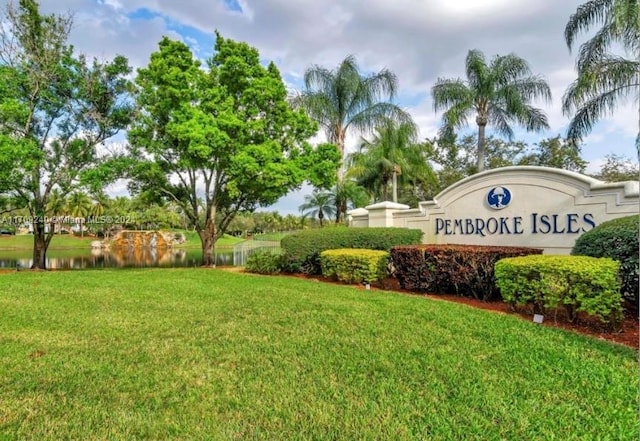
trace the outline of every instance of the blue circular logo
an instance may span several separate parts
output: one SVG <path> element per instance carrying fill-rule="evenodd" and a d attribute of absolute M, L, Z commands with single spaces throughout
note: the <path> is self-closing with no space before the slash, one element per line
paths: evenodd
<path fill-rule="evenodd" d="M 490 207 L 494 209 L 500 209 L 504 208 L 508 206 L 511 200 L 511 194 L 509 190 L 505 187 L 498 186 L 493 188 L 488 192 L 487 197 L 487 202 Z"/>

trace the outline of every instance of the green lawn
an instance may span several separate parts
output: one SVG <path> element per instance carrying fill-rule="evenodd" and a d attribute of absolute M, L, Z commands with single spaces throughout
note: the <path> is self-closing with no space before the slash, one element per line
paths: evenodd
<path fill-rule="evenodd" d="M 49 250 L 74 249 L 84 249 L 91 248 L 91 242 L 95 240 L 100 240 L 93 237 L 76 237 L 72 235 L 55 235 L 52 239 Z M 31 250 L 33 247 L 33 235 L 29 234 L 24 235 L 4 236 L 0 236 L 0 251 L 7 250 Z M 185 234 L 186 242 L 178 247 L 189 248 L 201 248 L 201 243 L 197 233 L 191 230 L 171 230 L 177 232 L 181 232 Z M 225 235 L 217 241 L 216 245 L 222 247 L 229 247 L 243 241 L 243 239 L 239 239 L 229 235 Z"/>
<path fill-rule="evenodd" d="M 196 231 L 190 230 L 171 230 L 177 233 L 179 232 L 185 235 L 186 243 L 176 246 L 176 248 L 201 248 L 201 241 Z M 216 247 L 231 247 L 236 244 L 244 241 L 244 239 L 225 234 L 224 236 L 219 239 L 216 243 Z"/>
<path fill-rule="evenodd" d="M 53 237 L 49 249 L 85 249 L 91 247 L 91 242 L 97 239 L 96 238 L 90 237 L 81 238 L 66 234 L 68 235 L 56 235 Z M 29 234 L 23 234 L 25 235 L 0 236 L 0 250 L 10 250 L 31 249 L 33 248 L 34 240 L 33 235 Z"/>
<path fill-rule="evenodd" d="M 253 237 L 254 240 L 265 241 L 274 241 L 278 242 L 282 240 L 282 238 L 283 238 L 293 233 L 289 232 L 275 232 L 273 233 L 267 233 L 255 234 Z"/>
<path fill-rule="evenodd" d="M 66 272 L 23 272 L 0 275 L 0 439 L 33 440 L 86 439 L 204 439 L 305 439 L 546 440 L 638 440 L 638 357 L 632 349 L 457 304 L 417 297 L 282 277 L 265 277 L 199 269 L 154 270 L 149 269 Z"/>

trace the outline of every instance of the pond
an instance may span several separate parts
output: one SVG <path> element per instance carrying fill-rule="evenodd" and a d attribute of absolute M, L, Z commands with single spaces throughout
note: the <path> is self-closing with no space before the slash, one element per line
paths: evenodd
<path fill-rule="evenodd" d="M 198 249 L 161 249 L 144 248 L 138 249 L 115 251 L 96 249 L 85 249 L 51 250 L 47 253 L 47 269 L 80 269 L 103 268 L 164 267 L 193 267 L 201 265 L 202 252 Z M 32 252 L 28 250 L 4 251 L 0 250 L 0 268 L 30 268 L 32 264 Z M 234 249 L 233 247 L 218 247 L 215 256 L 216 265 L 225 266 L 237 266 L 245 264 L 247 255 L 253 250 Z"/>

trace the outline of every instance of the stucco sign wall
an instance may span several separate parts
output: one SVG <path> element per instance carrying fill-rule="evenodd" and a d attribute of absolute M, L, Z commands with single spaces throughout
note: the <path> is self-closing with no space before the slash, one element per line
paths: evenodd
<path fill-rule="evenodd" d="M 424 243 L 528 246 L 544 248 L 547 254 L 568 254 L 579 236 L 602 222 L 615 218 L 639 213 L 639 181 L 630 181 L 622 183 L 605 183 L 584 175 L 552 168 L 524 166 L 495 169 L 483 172 L 462 180 L 446 189 L 430 201 L 421 202 L 418 208 L 410 208 L 404 205 L 384 202 L 350 212 L 352 226 L 390 226 L 416 228 L 424 230 Z"/>

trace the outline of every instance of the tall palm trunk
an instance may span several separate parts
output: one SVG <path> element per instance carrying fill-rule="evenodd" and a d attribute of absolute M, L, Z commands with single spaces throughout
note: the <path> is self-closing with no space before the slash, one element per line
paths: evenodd
<path fill-rule="evenodd" d="M 484 170 L 485 156 L 485 131 L 487 123 L 487 118 L 480 115 L 476 117 L 476 122 L 478 126 L 478 137 L 477 160 L 477 172 L 481 172 Z"/>
<path fill-rule="evenodd" d="M 392 184 L 392 188 L 393 202 L 396 203 L 398 202 L 398 198 L 397 179 L 398 175 L 401 173 L 401 169 L 399 165 L 394 165 L 393 167 Z"/>
<path fill-rule="evenodd" d="M 340 126 L 336 126 L 331 137 L 330 141 L 335 144 L 340 154 L 340 159 L 341 161 L 337 171 L 337 179 L 338 183 L 343 181 L 346 173 L 344 161 L 345 149 L 345 129 Z"/>
<path fill-rule="evenodd" d="M 638 103 L 638 133 L 636 139 L 636 147 L 638 160 L 640 163 L 640 103 Z M 638 84 L 640 84 L 640 71 L 638 74 Z M 640 54 L 638 58 L 640 59 Z"/>

